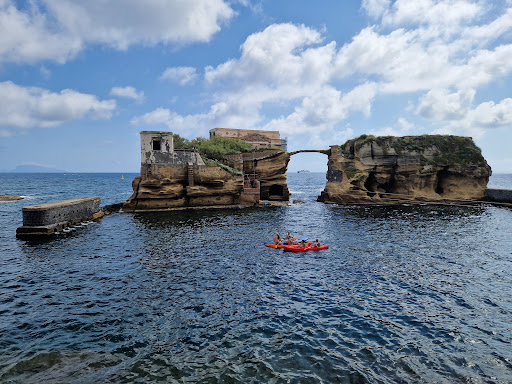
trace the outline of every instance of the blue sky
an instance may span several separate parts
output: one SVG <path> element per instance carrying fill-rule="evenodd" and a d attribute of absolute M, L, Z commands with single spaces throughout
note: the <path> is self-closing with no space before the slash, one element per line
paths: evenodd
<path fill-rule="evenodd" d="M 327 148 L 363 134 L 387 135 L 452 134 L 473 137 L 495 173 L 512 173 L 512 0 L 364 0 L 360 1 L 256 0 L 87 0 L 0 0 L 0 170 L 12 169 L 19 165 L 33 164 L 79 172 L 138 172 L 140 167 L 139 130 L 169 130 L 190 139 L 207 135 L 212 127 L 279 130 L 288 140 L 288 150 Z M 325 155 L 304 154 L 293 157 L 289 170 L 326 171 Z"/>

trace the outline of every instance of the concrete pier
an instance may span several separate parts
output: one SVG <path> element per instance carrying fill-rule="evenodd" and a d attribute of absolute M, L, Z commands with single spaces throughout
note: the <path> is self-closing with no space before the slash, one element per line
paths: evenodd
<path fill-rule="evenodd" d="M 100 208 L 101 199 L 98 197 L 82 197 L 78 198 L 49 203 L 23 207 L 22 209 L 23 217 L 23 226 L 18 228 L 16 232 L 17 237 L 22 238 L 27 238 L 37 236 L 47 236 L 52 235 L 70 226 L 76 225 L 82 222 L 98 219 L 105 214 Z"/>
<path fill-rule="evenodd" d="M 489 201 L 493 202 L 506 203 L 512 203 L 512 190 L 504 189 L 487 189 L 486 188 L 485 193 Z"/>

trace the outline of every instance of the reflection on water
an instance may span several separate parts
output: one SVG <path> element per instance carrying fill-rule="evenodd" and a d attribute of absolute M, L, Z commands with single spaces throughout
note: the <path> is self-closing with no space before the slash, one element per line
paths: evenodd
<path fill-rule="evenodd" d="M 510 297 L 512 257 L 512 211 L 493 207 L 342 207 L 314 201 L 326 178 L 323 174 L 289 175 L 290 189 L 300 191 L 305 204 L 259 209 L 142 214 L 117 214 L 50 242 L 24 242 L 15 240 L 8 230 L 3 229 L 0 277 L 0 382 L 39 383 L 99 382 L 122 383 L 167 381 L 171 382 L 310 383 L 352 382 L 356 383 L 437 382 L 511 382 L 512 301 Z M 307 238 L 317 237 L 330 246 L 329 250 L 296 254 L 262 246 L 276 233 L 289 231 Z M 10 226 L 3 215 L 3 228 Z"/>

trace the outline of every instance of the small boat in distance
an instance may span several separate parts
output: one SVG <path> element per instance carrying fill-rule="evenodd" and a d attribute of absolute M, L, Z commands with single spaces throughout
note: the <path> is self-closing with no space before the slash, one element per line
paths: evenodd
<path fill-rule="evenodd" d="M 308 173 L 311 171 L 307 170 L 301 170 L 297 171 L 297 173 Z"/>

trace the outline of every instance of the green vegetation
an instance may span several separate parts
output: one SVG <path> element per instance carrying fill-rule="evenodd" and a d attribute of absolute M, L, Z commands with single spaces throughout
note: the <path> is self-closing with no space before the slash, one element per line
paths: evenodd
<path fill-rule="evenodd" d="M 178 134 L 173 134 L 174 148 L 177 149 L 193 149 L 193 147 L 191 143 L 188 139 L 182 137 Z"/>
<path fill-rule="evenodd" d="M 348 179 L 350 179 L 356 175 L 357 173 L 361 173 L 361 171 L 360 171 L 353 166 L 351 165 L 345 169 L 345 175 L 346 175 Z"/>
<path fill-rule="evenodd" d="M 227 171 L 234 176 L 243 176 L 243 173 L 221 162 L 226 154 L 233 154 L 250 151 L 254 149 L 251 144 L 238 140 L 226 138 L 215 137 L 208 139 L 199 137 L 193 140 L 186 139 L 177 134 L 173 134 L 174 144 L 175 149 L 193 150 L 198 152 L 207 166 L 217 166 Z"/>
<path fill-rule="evenodd" d="M 227 171 L 228 172 L 233 176 L 243 176 L 243 172 L 239 171 L 224 164 L 216 160 L 205 158 L 203 160 L 207 166 L 214 166 L 219 167 Z"/>
<path fill-rule="evenodd" d="M 219 137 L 215 137 L 208 139 L 200 137 L 190 141 L 176 134 L 173 135 L 174 141 L 174 149 L 183 149 L 196 150 L 204 159 L 204 157 L 217 160 L 221 159 L 228 154 L 234 154 L 244 152 L 248 152 L 254 149 L 251 144 L 239 140 Z"/>
<path fill-rule="evenodd" d="M 469 165 L 479 166 L 485 168 L 487 164 L 481 153 L 481 149 L 476 146 L 471 138 L 465 137 L 446 135 L 429 135 L 398 137 L 390 136 L 381 136 L 377 137 L 370 135 L 362 135 L 357 138 L 347 141 L 341 148 L 343 155 L 349 158 L 361 149 L 364 145 L 372 142 L 383 148 L 385 156 L 392 148 L 397 155 L 401 155 L 404 151 L 411 152 L 415 151 L 421 153 L 428 150 L 434 150 L 434 157 L 431 161 L 422 155 L 420 162 L 422 167 L 430 164 L 435 167 L 440 166 L 451 166 L 457 168 L 463 168 Z M 481 172 L 485 173 L 485 169 Z"/>
<path fill-rule="evenodd" d="M 251 144 L 238 140 L 218 137 L 214 137 L 209 139 L 202 138 L 198 138 L 192 141 L 191 143 L 196 150 L 201 154 L 209 158 L 220 159 L 224 157 L 224 155 L 251 151 L 253 148 Z"/>

